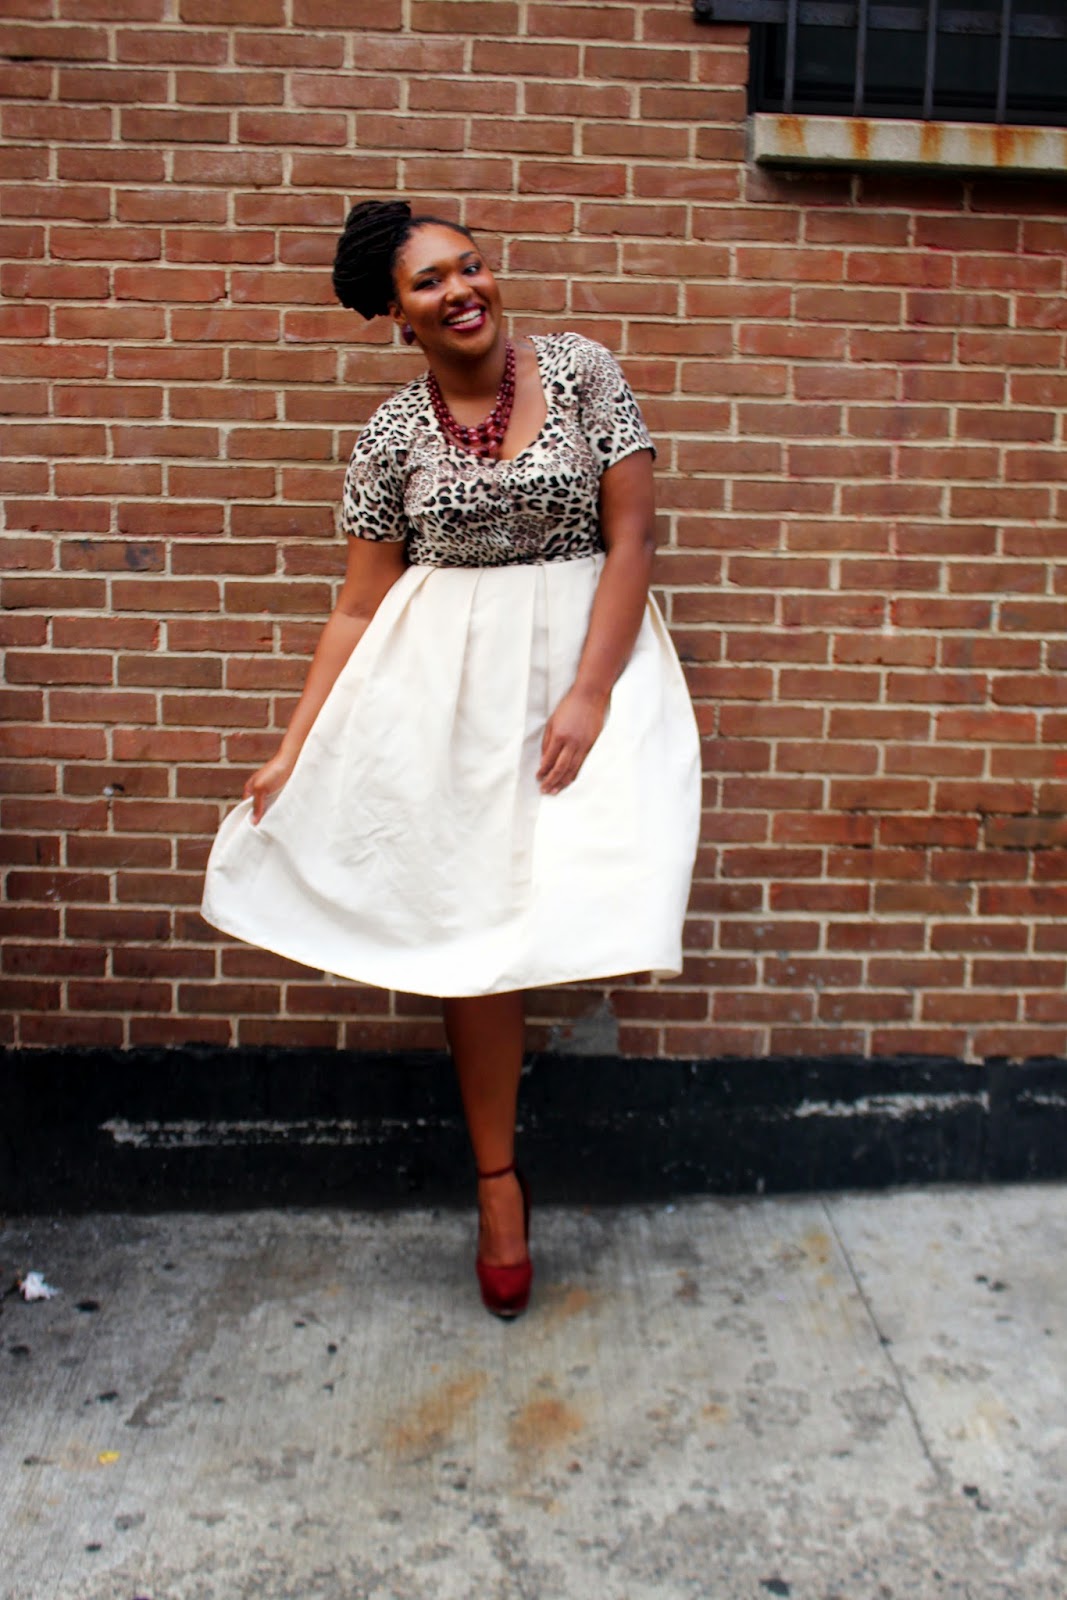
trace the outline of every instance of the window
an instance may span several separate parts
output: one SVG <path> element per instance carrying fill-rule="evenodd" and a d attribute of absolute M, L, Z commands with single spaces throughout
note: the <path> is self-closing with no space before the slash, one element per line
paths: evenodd
<path fill-rule="evenodd" d="M 750 111 L 794 114 L 978 122 L 1051 127 L 1067 125 L 1067 4 L 1062 0 L 774 0 L 695 0 L 695 18 L 702 22 L 742 22 L 751 23 Z"/>

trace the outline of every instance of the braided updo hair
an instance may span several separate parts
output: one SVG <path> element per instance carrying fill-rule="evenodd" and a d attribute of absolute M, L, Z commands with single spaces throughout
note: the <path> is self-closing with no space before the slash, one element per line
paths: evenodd
<path fill-rule="evenodd" d="M 474 242 L 469 230 L 457 223 L 430 215 L 414 216 L 407 201 L 369 201 L 360 202 L 350 210 L 337 246 L 332 276 L 334 290 L 342 305 L 357 310 L 366 321 L 388 313 L 390 304 L 395 298 L 393 271 L 398 254 L 413 233 L 426 224 L 446 226 Z"/>

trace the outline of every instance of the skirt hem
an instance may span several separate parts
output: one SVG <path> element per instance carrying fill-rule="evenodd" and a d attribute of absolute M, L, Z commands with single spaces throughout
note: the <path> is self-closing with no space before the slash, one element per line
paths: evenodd
<path fill-rule="evenodd" d="M 548 968 L 521 978 L 508 975 L 487 984 L 461 988 L 454 986 L 430 988 L 398 974 L 395 981 L 382 977 L 369 978 L 351 971 L 342 972 L 279 947 L 278 941 L 269 941 L 259 933 L 254 937 L 217 921 L 202 907 L 201 914 L 209 925 L 230 937 L 305 967 L 309 972 L 320 973 L 356 984 L 389 992 L 414 994 L 426 998 L 463 998 L 555 987 L 577 983 L 606 982 L 647 972 L 657 979 L 677 978 L 682 972 L 681 956 L 677 953 L 669 955 L 662 948 L 644 958 L 620 965 L 591 963 L 592 970 L 554 969 Z"/>

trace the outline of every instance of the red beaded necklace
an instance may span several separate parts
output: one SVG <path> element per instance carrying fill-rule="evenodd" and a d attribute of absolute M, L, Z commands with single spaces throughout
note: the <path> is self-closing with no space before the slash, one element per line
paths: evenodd
<path fill-rule="evenodd" d="M 435 416 L 445 435 L 461 448 L 483 459 L 498 459 L 514 404 L 516 359 L 514 346 L 509 339 L 506 343 L 505 366 L 493 409 L 483 421 L 471 427 L 460 424 L 449 410 L 432 369 L 428 374 L 429 393 Z"/>

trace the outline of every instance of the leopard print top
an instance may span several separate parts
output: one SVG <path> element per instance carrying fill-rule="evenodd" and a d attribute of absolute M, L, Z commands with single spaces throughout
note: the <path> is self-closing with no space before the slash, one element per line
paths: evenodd
<path fill-rule="evenodd" d="M 454 445 L 442 432 L 434 416 L 425 375 L 409 383 L 379 407 L 359 435 L 345 479 L 341 525 L 346 534 L 376 540 L 407 541 L 407 559 L 414 565 L 479 567 L 570 560 L 604 549 L 597 516 L 600 475 L 611 465 L 635 451 L 654 448 L 636 401 L 616 361 L 603 346 L 573 332 L 533 337 L 547 409 L 546 420 L 534 441 L 511 461 L 483 461 Z"/>

